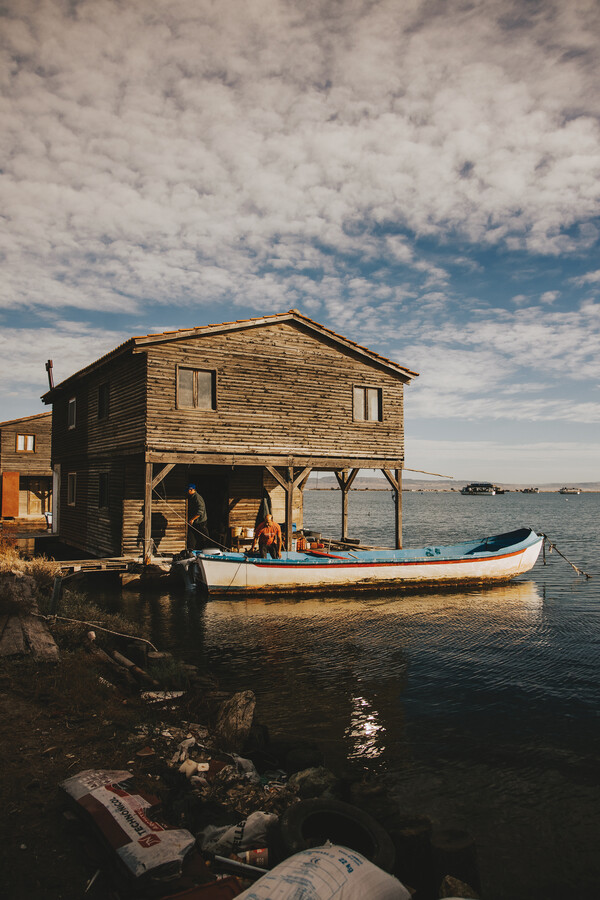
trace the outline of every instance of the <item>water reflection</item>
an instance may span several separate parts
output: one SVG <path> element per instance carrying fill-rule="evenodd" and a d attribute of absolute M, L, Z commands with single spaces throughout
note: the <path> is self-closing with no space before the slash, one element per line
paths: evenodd
<path fill-rule="evenodd" d="M 353 697 L 352 702 L 352 709 L 350 725 L 346 730 L 344 738 L 348 746 L 348 758 L 364 760 L 368 759 L 373 760 L 381 756 L 385 751 L 383 740 L 385 736 L 385 727 L 379 723 L 379 713 L 373 709 L 369 701 L 363 697 Z"/>

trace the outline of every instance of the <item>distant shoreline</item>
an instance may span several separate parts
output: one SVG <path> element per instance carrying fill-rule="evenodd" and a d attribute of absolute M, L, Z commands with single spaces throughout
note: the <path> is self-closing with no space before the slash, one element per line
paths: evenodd
<path fill-rule="evenodd" d="M 402 487 L 402 493 L 461 493 L 460 488 L 428 488 Z M 352 487 L 352 492 L 388 492 L 393 489 L 388 485 L 380 485 L 369 487 L 362 486 L 356 487 Z M 334 485 L 320 486 L 311 486 L 305 487 L 304 491 L 339 491 L 338 487 Z M 537 493 L 541 494 L 552 493 L 560 493 L 560 488 L 546 488 L 540 487 Z M 596 488 L 580 488 L 581 493 L 600 493 L 600 487 Z M 523 488 L 504 488 L 505 493 L 524 493 Z"/>

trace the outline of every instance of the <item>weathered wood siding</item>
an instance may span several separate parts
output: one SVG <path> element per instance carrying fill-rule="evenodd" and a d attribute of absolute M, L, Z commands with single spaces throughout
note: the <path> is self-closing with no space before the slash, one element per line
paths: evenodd
<path fill-rule="evenodd" d="M 182 467 L 177 467 L 157 486 L 152 499 L 152 538 L 158 553 L 174 553 L 184 549 L 186 542 L 186 512 L 187 500 L 186 495 L 187 475 Z M 144 512 L 144 485 L 145 465 L 142 457 L 129 457 L 124 462 L 124 479 L 121 495 L 121 541 L 120 552 L 124 555 L 137 555 L 143 552 Z M 155 466 L 155 475 L 160 470 L 161 466 Z"/>
<path fill-rule="evenodd" d="M 188 451 L 220 454 L 303 455 L 338 457 L 374 457 L 401 459 L 403 454 L 403 383 L 388 371 L 325 339 L 308 332 L 296 323 L 278 323 L 272 325 L 149 345 L 143 349 L 148 355 L 148 394 L 147 437 L 149 449 L 161 451 Z M 217 406 L 216 410 L 178 409 L 176 401 L 177 365 L 216 371 Z M 353 385 L 371 386 L 382 389 L 383 422 L 353 422 Z"/>
<path fill-rule="evenodd" d="M 238 467 L 232 472 L 229 482 L 229 525 L 254 528 L 263 497 L 263 491 L 266 490 L 270 497 L 275 521 L 283 525 L 285 521 L 285 493 L 283 489 L 269 472 L 259 467 Z M 293 520 L 298 529 L 302 528 L 302 521 L 303 499 L 301 491 L 297 490 L 294 493 Z"/>
<path fill-rule="evenodd" d="M 53 461 L 61 463 L 60 536 L 68 544 L 99 556 L 121 555 L 124 486 L 126 478 L 125 460 L 129 454 L 143 454 L 145 431 L 145 357 L 126 355 L 111 360 L 67 386 L 55 396 L 53 404 Z M 104 509 L 98 508 L 100 472 L 109 473 L 109 507 Z M 107 383 L 109 387 L 109 410 L 106 418 L 98 418 L 99 386 Z M 67 505 L 68 472 L 77 474 L 77 494 L 75 507 Z M 76 420 L 74 428 L 68 428 L 68 408 L 71 397 L 76 397 Z M 137 464 L 142 479 L 144 467 L 143 455 L 138 455 Z"/>
<path fill-rule="evenodd" d="M 23 475 L 42 476 L 52 477 L 51 462 L 51 437 L 52 415 L 49 411 L 33 417 L 29 417 L 6 424 L 0 426 L 0 471 L 17 471 Z M 25 451 L 17 451 L 16 447 L 18 434 L 29 435 L 34 435 L 35 443 L 33 452 Z"/>
<path fill-rule="evenodd" d="M 53 403 L 53 459 L 64 464 L 80 465 L 93 457 L 109 457 L 143 451 L 145 439 L 146 395 L 145 378 L 145 356 L 127 353 L 105 363 L 61 390 L 55 397 Z M 109 384 L 109 412 L 107 417 L 100 419 L 98 405 L 100 385 Z M 76 400 L 76 421 L 74 429 L 68 427 L 68 403 L 73 396 Z"/>

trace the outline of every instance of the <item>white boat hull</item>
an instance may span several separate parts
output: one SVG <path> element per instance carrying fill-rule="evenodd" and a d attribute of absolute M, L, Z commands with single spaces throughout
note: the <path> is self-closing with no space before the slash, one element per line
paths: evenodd
<path fill-rule="evenodd" d="M 468 555 L 450 557 L 448 553 L 455 548 L 427 548 L 415 551 L 399 551 L 336 553 L 321 556 L 301 553 L 284 553 L 279 560 L 252 558 L 240 553 L 196 553 L 200 578 L 211 593 L 238 592 L 316 591 L 325 588 L 360 588 L 437 586 L 504 582 L 531 569 L 538 558 L 543 538 L 531 531 L 532 538 L 487 554 L 484 542 L 472 542 L 463 546 L 478 546 L 482 549 L 465 551 Z"/>

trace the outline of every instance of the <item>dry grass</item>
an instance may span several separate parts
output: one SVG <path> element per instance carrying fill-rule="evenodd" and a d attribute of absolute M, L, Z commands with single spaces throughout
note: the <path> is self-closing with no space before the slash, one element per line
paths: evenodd
<path fill-rule="evenodd" d="M 18 573 L 31 576 L 34 580 L 38 591 L 50 590 L 56 573 L 60 564 L 44 557 L 36 557 L 32 559 L 24 559 L 17 548 L 15 542 L 5 536 L 0 536 L 0 572 L 7 572 Z"/>

